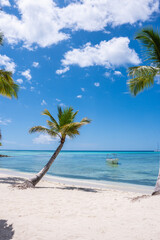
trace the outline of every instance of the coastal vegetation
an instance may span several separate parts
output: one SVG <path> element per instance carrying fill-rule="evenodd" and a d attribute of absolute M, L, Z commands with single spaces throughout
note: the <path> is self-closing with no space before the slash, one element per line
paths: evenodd
<path fill-rule="evenodd" d="M 138 66 L 129 68 L 129 75 L 131 78 L 128 82 L 130 90 L 131 93 L 136 96 L 139 92 L 143 91 L 146 88 L 151 87 L 154 83 L 155 79 L 159 74 L 160 76 L 160 35 L 158 31 L 159 30 L 155 30 L 151 27 L 145 28 L 144 28 L 139 31 L 136 35 L 135 39 L 136 39 L 141 42 L 142 45 L 144 50 L 143 52 L 144 54 L 144 60 L 148 62 L 150 64 L 148 65 Z M 160 170 L 159 168 L 159 173 L 154 191 L 151 195 L 155 195 L 160 194 Z"/>
<path fill-rule="evenodd" d="M 129 75 L 131 78 L 128 82 L 129 88 L 131 93 L 136 96 L 139 92 L 143 91 L 146 88 L 151 87 L 154 83 L 155 79 L 160 73 L 160 35 L 158 31 L 159 30 L 155 30 L 151 27 L 141 29 L 136 35 L 135 38 L 136 39 L 141 42 L 143 48 L 143 52 L 144 60 L 148 62 L 149 65 L 146 65 L 131 67 L 128 69 Z"/>
<path fill-rule="evenodd" d="M 3 70 L 5 69 L 0 69 L 0 95 L 10 98 L 15 97 L 15 98 L 19 97 L 17 95 L 19 88 L 19 87 L 14 81 L 12 77 L 12 72 L 8 71 Z M 3 45 L 3 35 L 4 34 L 0 33 L 0 45 Z"/>
<path fill-rule="evenodd" d="M 52 156 L 51 157 L 47 164 L 43 167 L 43 169 L 32 178 L 28 180 L 26 180 L 23 184 L 19 185 L 20 188 L 24 188 L 33 187 L 38 183 L 47 172 L 60 152 L 65 142 L 67 137 L 72 138 L 73 138 L 80 134 L 79 130 L 82 126 L 90 123 L 92 121 L 87 118 L 83 118 L 80 122 L 75 122 L 75 118 L 78 112 L 78 111 L 74 112 L 72 107 L 65 107 L 63 110 L 59 105 L 58 107 L 58 121 L 52 116 L 50 112 L 46 109 L 42 112 L 42 115 L 44 115 L 48 116 L 50 120 L 47 120 L 47 122 L 48 128 L 43 126 L 36 126 L 32 127 L 29 131 L 30 133 L 34 133 L 38 132 L 42 133 L 47 134 L 52 137 L 58 138 L 60 140 L 60 144 L 59 145 Z"/>

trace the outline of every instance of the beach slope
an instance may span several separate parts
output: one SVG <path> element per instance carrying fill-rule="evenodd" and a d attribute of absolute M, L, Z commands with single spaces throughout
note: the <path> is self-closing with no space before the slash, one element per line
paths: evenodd
<path fill-rule="evenodd" d="M 72 185 L 68 185 L 47 181 L 41 181 L 35 189 L 20 190 L 12 187 L 13 184 L 24 180 L 20 177 L 12 176 L 0 173 L 0 240 L 7 240 L 11 239 L 16 240 L 66 240 L 97 240 L 101 239 L 110 240 L 155 240 L 159 239 L 160 233 L 159 223 L 160 215 L 160 196 L 149 197 L 140 199 L 136 201 L 132 201 L 132 199 L 142 194 L 130 192 L 108 189 L 102 189 L 90 187 L 80 187 Z"/>

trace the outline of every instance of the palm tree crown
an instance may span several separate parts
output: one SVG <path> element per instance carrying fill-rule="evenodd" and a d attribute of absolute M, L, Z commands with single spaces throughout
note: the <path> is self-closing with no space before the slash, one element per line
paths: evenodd
<path fill-rule="evenodd" d="M 13 80 L 12 77 L 12 73 L 8 71 L 6 71 L 2 69 L 0 71 L 0 95 L 10 98 L 14 97 L 17 98 L 17 94 L 19 87 Z M 0 33 L 0 45 L 4 44 L 3 43 L 3 35 L 4 34 Z"/>
<path fill-rule="evenodd" d="M 72 107 L 67 107 L 63 109 L 59 106 L 58 107 L 58 121 L 52 116 L 50 112 L 46 109 L 42 112 L 42 115 L 47 115 L 50 119 L 51 120 L 47 120 L 48 129 L 47 127 L 39 126 L 32 127 L 29 131 L 30 133 L 39 132 L 46 133 L 50 135 L 52 137 L 56 137 L 58 136 L 60 138 L 61 142 L 64 142 L 67 135 L 68 136 L 71 138 L 73 138 L 77 135 L 79 135 L 79 128 L 82 126 L 91 122 L 92 121 L 87 118 L 83 118 L 80 122 L 76 122 L 74 121 L 78 111 L 74 112 Z"/>
<path fill-rule="evenodd" d="M 128 82 L 131 93 L 136 96 L 138 93 L 154 84 L 155 76 L 159 75 L 160 73 L 160 35 L 158 31 L 154 31 L 153 28 L 145 28 L 136 34 L 136 35 L 135 39 L 139 40 L 143 45 L 144 53 L 144 60 L 147 61 L 151 65 L 147 66 L 142 66 L 130 67 L 128 73 L 129 71 L 129 75 L 131 78 Z"/>

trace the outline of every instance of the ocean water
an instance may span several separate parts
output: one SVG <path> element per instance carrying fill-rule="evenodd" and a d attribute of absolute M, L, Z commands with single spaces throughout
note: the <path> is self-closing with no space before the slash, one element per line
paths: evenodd
<path fill-rule="evenodd" d="M 154 186 L 157 178 L 159 166 L 160 152 L 116 152 L 117 156 L 119 159 L 119 165 L 111 165 L 106 162 L 106 157 L 108 153 L 113 153 L 115 152 L 95 151 L 62 151 L 58 156 L 48 172 L 50 175 L 68 178 L 81 179 L 96 180 L 118 182 L 136 184 L 141 185 Z M 15 150 L 1 150 L 0 153 L 1 154 L 9 155 L 11 157 L 5 158 L 0 158 L 0 168 L 3 168 L 23 172 L 36 173 L 47 163 L 53 152 L 51 151 L 39 151 L 33 150 L 29 151 Z"/>

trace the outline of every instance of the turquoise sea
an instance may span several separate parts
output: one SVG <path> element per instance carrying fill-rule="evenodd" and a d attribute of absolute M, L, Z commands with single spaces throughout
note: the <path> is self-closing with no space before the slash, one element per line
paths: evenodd
<path fill-rule="evenodd" d="M 128 151 L 120 152 L 94 151 L 62 151 L 59 155 L 55 161 L 48 174 L 61 177 L 79 179 L 84 179 L 118 182 L 136 184 L 141 185 L 154 186 L 158 175 L 160 152 L 126 152 Z M 0 168 L 8 169 L 17 171 L 24 172 L 36 173 L 46 164 L 53 152 L 52 151 L 22 150 L 1 150 L 0 154 L 9 155 L 9 158 L 0 158 Z M 116 153 L 119 160 L 119 165 L 115 166 L 106 163 L 106 157 L 108 153 Z"/>

